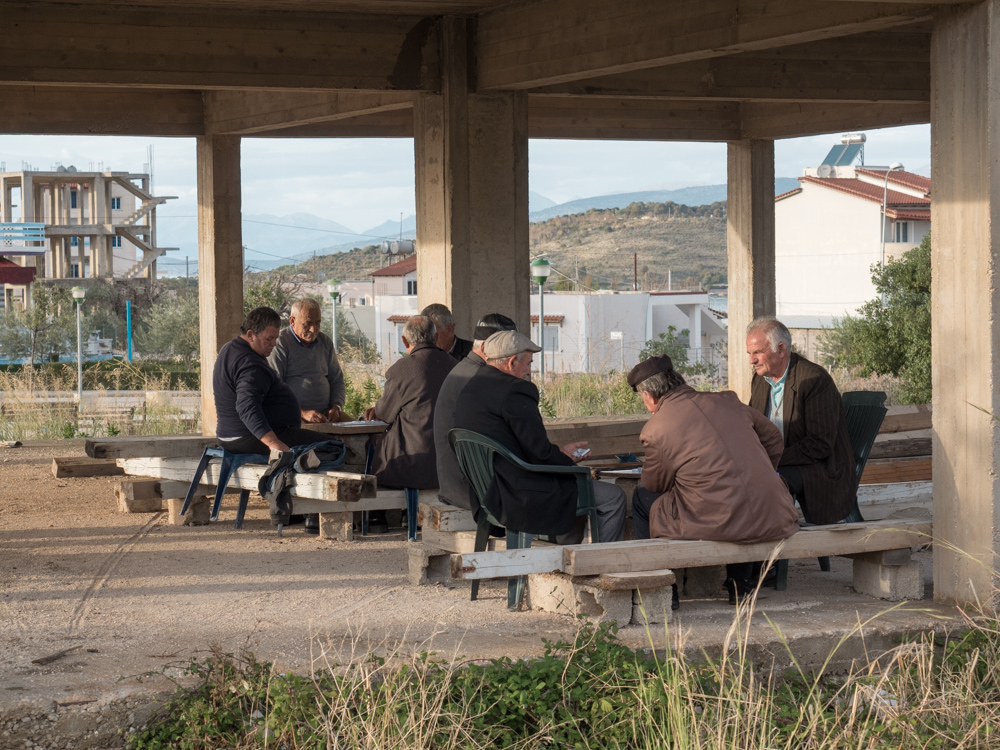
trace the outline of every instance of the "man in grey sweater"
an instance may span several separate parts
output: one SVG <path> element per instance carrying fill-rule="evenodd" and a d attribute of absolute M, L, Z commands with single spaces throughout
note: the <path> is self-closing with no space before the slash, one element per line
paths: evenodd
<path fill-rule="evenodd" d="M 340 421 L 346 394 L 344 378 L 332 340 L 320 331 L 321 307 L 314 298 L 301 298 L 293 304 L 289 318 L 289 328 L 281 331 L 276 345 L 268 358 L 269 364 L 292 390 L 299 402 L 303 422 L 316 423 Z"/>

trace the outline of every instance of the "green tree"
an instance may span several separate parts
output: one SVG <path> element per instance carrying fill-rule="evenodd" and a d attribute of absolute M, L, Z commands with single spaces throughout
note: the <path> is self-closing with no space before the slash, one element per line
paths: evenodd
<path fill-rule="evenodd" d="M 32 303 L 28 310 L 12 309 L 0 315 L 0 357 L 13 360 L 26 359 L 28 363 L 34 364 L 51 353 L 62 354 L 69 350 L 71 341 L 75 341 L 76 331 L 75 307 L 69 291 L 64 287 L 35 282 L 31 286 Z"/>
<path fill-rule="evenodd" d="M 292 305 L 299 295 L 299 285 L 283 274 L 278 272 L 254 273 L 247 271 L 244 275 L 244 315 L 257 307 L 266 306 L 275 310 L 284 318 L 288 317 Z"/>
<path fill-rule="evenodd" d="M 857 316 L 846 316 L 836 322 L 834 328 L 824 337 L 823 345 L 827 352 L 826 364 L 856 369 L 862 377 L 874 374 L 898 376 L 901 380 L 900 400 L 906 403 L 928 403 L 931 398 L 931 241 L 928 233 L 921 244 L 898 259 L 889 261 L 884 268 L 872 266 L 872 279 L 879 296 L 863 304 Z"/>
<path fill-rule="evenodd" d="M 200 354 L 200 333 L 199 304 L 197 294 L 182 293 L 173 298 L 166 298 L 147 312 L 144 325 L 136 337 L 137 348 L 145 354 L 179 357 L 187 369 Z"/>
<path fill-rule="evenodd" d="M 645 348 L 640 352 L 639 359 L 641 361 L 650 357 L 659 356 L 666 354 L 670 357 L 675 370 L 684 376 L 707 375 L 713 378 L 718 367 L 702 363 L 688 363 L 689 336 L 690 332 L 687 328 L 682 330 L 678 333 L 676 326 L 670 325 L 665 333 L 660 333 L 657 337 L 646 342 Z"/>

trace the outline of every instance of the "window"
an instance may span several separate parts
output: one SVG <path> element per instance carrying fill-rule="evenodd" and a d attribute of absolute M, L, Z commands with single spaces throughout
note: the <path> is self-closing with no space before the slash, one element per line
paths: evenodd
<path fill-rule="evenodd" d="M 80 278 L 80 268 L 79 264 L 71 264 L 71 278 Z"/>
<path fill-rule="evenodd" d="M 403 343 L 403 335 L 404 323 L 396 323 L 397 345 L 397 352 L 401 354 L 406 354 L 406 348 Z"/>
<path fill-rule="evenodd" d="M 113 236 L 111 239 L 111 246 L 114 248 L 120 248 L 122 245 L 122 238 L 119 236 Z"/>
<path fill-rule="evenodd" d="M 908 237 L 908 222 L 895 222 L 894 227 L 895 236 L 894 241 L 897 242 L 909 242 Z"/>
<path fill-rule="evenodd" d="M 77 247 L 79 243 L 78 242 L 79 237 L 72 237 L 71 240 L 71 246 L 73 247 Z"/>
<path fill-rule="evenodd" d="M 544 344 L 542 344 L 545 352 L 548 353 L 559 351 L 559 336 L 560 330 L 558 326 L 552 325 L 544 325 Z M 532 326 L 532 337 L 534 341 L 538 342 L 538 324 Z"/>
<path fill-rule="evenodd" d="M 406 282 L 406 295 L 417 295 L 417 281 L 414 279 L 407 279 Z"/>
<path fill-rule="evenodd" d="M 70 190 L 70 206 L 74 209 L 78 207 L 77 192 L 76 190 Z"/>
<path fill-rule="evenodd" d="M 121 197 L 111 197 L 111 210 L 121 210 Z"/>
<path fill-rule="evenodd" d="M 358 305 L 361 306 L 365 306 L 367 303 L 367 298 L 363 296 L 358 298 Z"/>

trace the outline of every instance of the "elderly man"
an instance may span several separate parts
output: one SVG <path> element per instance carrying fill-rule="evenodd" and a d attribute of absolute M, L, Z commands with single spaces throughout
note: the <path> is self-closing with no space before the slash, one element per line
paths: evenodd
<path fill-rule="evenodd" d="M 486 366 L 482 348 L 486 340 L 495 333 L 506 330 L 516 331 L 516 325 L 513 320 L 499 313 L 491 313 L 481 318 L 475 328 L 472 352 L 457 364 L 445 380 L 440 391 L 434 415 L 434 435 L 439 483 L 439 499 L 449 504 L 478 512 L 479 502 L 471 485 L 462 473 L 448 439 L 448 432 L 456 426 L 456 406 L 458 398 L 468 382 L 481 368 Z"/>
<path fill-rule="evenodd" d="M 572 454 L 586 442 L 557 446 L 549 441 L 539 410 L 539 391 L 529 380 L 532 356 L 541 349 L 517 331 L 502 331 L 489 337 L 482 346 L 487 366 L 480 367 L 464 385 L 456 399 L 454 426 L 474 431 L 498 441 L 526 463 L 570 467 L 580 459 Z M 578 493 L 575 478 L 526 472 L 509 462 L 499 460 L 495 466 L 495 477 L 482 503 L 505 528 L 529 533 L 555 535 L 560 543 L 577 543 L 583 539 L 585 520 L 577 517 Z M 625 496 L 621 489 L 605 482 L 594 482 L 599 542 L 619 541 L 622 537 L 625 517 Z"/>
<path fill-rule="evenodd" d="M 268 360 L 271 366 L 297 397 L 301 408 L 301 421 L 308 423 L 320 423 L 340 420 L 346 393 L 344 378 L 332 340 L 320 330 L 322 308 L 314 298 L 302 298 L 293 303 L 289 319 L 289 327 L 281 332 Z"/>
<path fill-rule="evenodd" d="M 673 367 L 668 355 L 646 359 L 631 370 L 627 380 L 652 415 L 640 435 L 645 454 L 640 487 L 633 499 L 633 519 L 636 537 L 722 541 L 749 543 L 779 540 L 793 535 L 799 528 L 792 498 L 775 470 L 782 452 L 780 432 L 763 415 L 740 402 L 734 392 L 696 392 Z M 752 563 L 728 566 L 731 601 L 749 592 Z"/>
<path fill-rule="evenodd" d="M 747 329 L 746 348 L 755 371 L 751 386 L 750 406 L 767 417 L 783 435 L 784 450 L 777 469 L 800 506 L 807 522 L 818 524 L 836 523 L 847 517 L 856 504 L 857 478 L 841 395 L 829 374 L 821 367 L 792 352 L 790 332 L 775 318 L 758 318 Z"/>
<path fill-rule="evenodd" d="M 419 315 L 428 316 L 434 321 L 437 331 L 436 344 L 439 348 L 448 353 L 455 359 L 461 361 L 472 351 L 472 342 L 455 336 L 454 318 L 449 308 L 442 304 L 432 304 L 427 306 L 421 311 Z"/>
<path fill-rule="evenodd" d="M 213 387 L 217 416 L 216 432 L 221 446 L 233 453 L 253 453 L 266 454 L 271 450 L 287 451 L 290 446 L 317 443 L 317 433 L 302 429 L 300 404 L 292 390 L 268 364 L 267 358 L 272 352 L 279 337 L 280 315 L 269 307 L 260 307 L 249 312 L 241 327 L 241 335 L 224 345 L 220 351 L 213 372 Z"/>
<path fill-rule="evenodd" d="M 405 325 L 401 336 L 408 355 L 391 366 L 386 373 L 383 393 L 373 408 L 366 411 L 365 419 L 381 419 L 390 425 L 377 441 L 372 464 L 372 473 L 376 475 L 380 487 L 428 489 L 438 487 L 437 465 L 433 429 L 435 407 L 443 382 L 456 364 L 455 360 L 435 345 L 436 328 L 434 322 L 427 316 L 412 316 Z"/>

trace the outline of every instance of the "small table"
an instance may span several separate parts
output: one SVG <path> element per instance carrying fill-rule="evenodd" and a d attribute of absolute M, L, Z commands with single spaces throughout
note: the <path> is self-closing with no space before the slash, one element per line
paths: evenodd
<path fill-rule="evenodd" d="M 385 432 L 389 424 L 379 420 L 358 420 L 349 422 L 303 423 L 301 427 L 341 440 L 346 445 L 347 455 L 344 470 L 349 472 L 364 473 L 367 459 L 367 446 L 374 436 Z"/>

